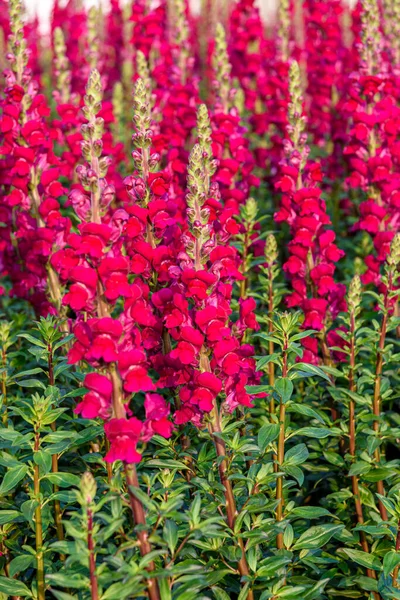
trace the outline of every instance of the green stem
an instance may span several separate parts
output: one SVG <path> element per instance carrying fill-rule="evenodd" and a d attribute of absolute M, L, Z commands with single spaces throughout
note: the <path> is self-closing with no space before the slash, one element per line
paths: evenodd
<path fill-rule="evenodd" d="M 34 469 L 34 496 L 38 504 L 35 510 L 35 535 L 36 541 L 37 579 L 37 596 L 38 600 L 45 600 L 44 562 L 43 547 L 43 536 L 42 513 L 40 485 L 40 480 L 39 465 L 35 464 Z M 36 454 L 40 449 L 40 435 L 37 431 L 35 435 L 34 451 Z"/>
<path fill-rule="evenodd" d="M 7 397 L 7 373 L 6 369 L 7 363 L 6 352 L 3 348 L 2 353 L 2 366 L 4 370 L 2 374 L 2 384 L 1 382 L 2 390 L 2 400 L 4 411 L 2 417 L 3 426 L 8 427 L 8 420 Z"/>
<path fill-rule="evenodd" d="M 125 472 L 131 508 L 135 523 L 141 527 L 146 527 L 146 518 L 143 506 L 139 499 L 132 493 L 131 488 L 134 487 L 139 489 L 139 485 L 135 465 L 131 464 L 125 464 Z M 138 537 L 141 556 L 144 557 L 151 552 L 151 546 L 148 537 L 148 532 L 144 529 L 140 529 L 137 534 Z M 147 581 L 147 588 L 149 600 L 161 600 L 161 598 L 156 578 L 149 578 Z M 147 567 L 148 571 L 153 571 L 155 567 L 154 562 L 151 560 Z"/>
<path fill-rule="evenodd" d="M 278 469 L 279 471 L 284 461 L 285 447 L 285 426 L 286 408 L 285 404 L 281 401 L 279 407 L 279 422 L 280 428 L 278 442 L 278 450 L 277 457 Z M 279 522 L 283 520 L 283 505 L 284 501 L 283 494 L 283 477 L 282 475 L 278 477 L 276 485 L 276 499 L 278 503 L 276 510 L 276 520 Z M 286 379 L 288 372 L 287 359 L 288 341 L 285 333 L 282 361 L 282 377 Z M 278 533 L 276 540 L 277 549 L 284 549 L 283 538 L 283 533 Z"/>
<path fill-rule="evenodd" d="M 214 399 L 214 405 L 209 417 L 211 417 L 209 427 L 212 438 L 218 459 L 218 470 L 221 483 L 224 488 L 226 519 L 229 527 L 233 532 L 238 514 L 236 503 L 231 482 L 228 475 L 228 466 L 226 446 L 224 441 L 221 436 L 222 431 L 220 415 L 216 401 Z M 236 540 L 241 551 L 241 557 L 238 563 L 238 569 L 241 576 L 249 576 L 250 572 L 247 562 L 244 544 L 242 538 L 240 537 Z M 200 361 L 200 366 L 203 371 L 212 372 L 206 352 L 202 351 Z M 247 600 L 254 600 L 254 595 L 251 589 L 247 592 Z"/>

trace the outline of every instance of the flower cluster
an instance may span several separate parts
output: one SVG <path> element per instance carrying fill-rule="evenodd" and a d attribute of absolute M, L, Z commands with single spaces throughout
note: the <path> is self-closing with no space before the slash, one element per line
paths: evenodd
<path fill-rule="evenodd" d="M 343 38 L 340 24 L 343 13 L 343 6 L 341 0 L 334 0 L 327 2 L 316 0 L 307 0 L 304 4 L 305 34 L 305 51 L 307 58 L 307 93 L 309 105 L 309 115 L 310 131 L 313 135 L 315 144 L 325 146 L 326 140 L 332 138 L 332 122 L 335 106 L 335 99 L 341 78 L 342 63 L 344 57 Z"/>
<path fill-rule="evenodd" d="M 306 143 L 306 119 L 303 115 L 303 104 L 301 94 L 300 70 L 297 62 L 292 62 L 289 76 L 290 96 L 288 138 L 286 142 L 286 159 L 281 168 L 281 173 L 275 187 L 282 193 L 281 206 L 274 216 L 277 222 L 287 222 L 290 227 L 292 238 L 288 246 L 290 257 L 282 267 L 290 279 L 293 291 L 286 300 L 288 306 L 301 308 L 304 312 L 304 327 L 324 332 L 331 322 L 345 306 L 344 299 L 345 287 L 334 280 L 335 264 L 344 254 L 335 244 L 335 232 L 329 228 L 330 221 L 319 185 L 322 180 L 321 165 L 308 159 L 309 149 Z M 306 345 L 308 360 L 317 360 L 318 346 L 316 339 L 307 339 L 302 342 Z"/>
<path fill-rule="evenodd" d="M 378 284 L 380 279 L 380 267 L 387 257 L 392 239 L 399 228 L 399 217 L 400 197 L 398 191 L 400 183 L 398 133 L 400 125 L 400 116 L 395 79 L 388 72 L 382 59 L 383 41 L 378 30 L 379 17 L 377 4 L 373 1 L 365 3 L 362 14 L 362 32 L 363 43 L 360 47 L 361 69 L 354 77 L 348 98 L 342 109 L 350 123 L 349 137 L 344 151 L 350 170 L 347 183 L 350 190 L 362 190 L 364 197 L 358 207 L 359 217 L 354 229 L 365 231 L 372 237 L 375 253 L 367 256 L 365 260 L 368 269 L 362 278 L 363 282 Z"/>

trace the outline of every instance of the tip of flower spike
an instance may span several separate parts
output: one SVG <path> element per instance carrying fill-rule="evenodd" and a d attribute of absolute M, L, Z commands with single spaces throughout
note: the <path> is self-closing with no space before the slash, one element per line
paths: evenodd
<path fill-rule="evenodd" d="M 207 105 L 203 104 L 199 106 L 197 113 L 197 131 L 199 142 L 201 148 L 203 153 L 211 157 L 211 127 L 209 114 L 206 106 Z"/>
<path fill-rule="evenodd" d="M 350 313 L 355 313 L 359 310 L 361 302 L 362 287 L 361 280 L 359 275 L 355 275 L 350 283 L 347 301 Z"/>
<path fill-rule="evenodd" d="M 278 252 L 277 243 L 274 235 L 273 234 L 269 234 L 266 240 L 265 251 L 265 257 L 268 264 L 272 264 L 277 261 L 278 256 Z"/>
<path fill-rule="evenodd" d="M 84 100 L 86 108 L 83 109 L 85 116 L 88 120 L 99 112 L 103 95 L 100 72 L 96 69 L 92 69 L 90 73 L 86 87 L 86 94 Z"/>
<path fill-rule="evenodd" d="M 65 47 L 65 40 L 62 28 L 60 27 L 56 27 L 54 30 L 54 40 L 55 46 L 64 47 Z"/>
<path fill-rule="evenodd" d="M 148 63 L 146 57 L 142 51 L 138 50 L 136 57 L 136 70 L 139 77 L 147 86 L 149 81 L 150 75 Z"/>
<path fill-rule="evenodd" d="M 293 86 L 299 86 L 301 81 L 301 76 L 299 63 L 295 60 L 294 60 L 290 62 L 289 73 L 289 83 Z"/>
<path fill-rule="evenodd" d="M 197 122 L 198 124 L 202 124 L 209 123 L 209 115 L 207 107 L 205 104 L 201 104 L 198 109 L 197 114 Z"/>
<path fill-rule="evenodd" d="M 135 101 L 137 101 L 144 102 L 146 98 L 146 90 L 144 82 L 142 78 L 138 78 L 134 86 L 134 93 L 133 93 Z"/>
<path fill-rule="evenodd" d="M 133 96 L 134 114 L 133 119 L 135 126 L 135 130 L 143 132 L 149 128 L 151 123 L 151 111 L 150 92 L 142 78 L 138 78 L 134 86 Z"/>
<path fill-rule="evenodd" d="M 100 93 L 101 95 L 102 90 L 101 81 L 101 77 L 99 71 L 96 69 L 92 69 L 89 76 L 88 82 L 86 88 L 86 93 L 91 95 L 94 97 Z"/>
<path fill-rule="evenodd" d="M 169 15 L 170 27 L 172 31 L 172 37 L 178 46 L 181 46 L 181 52 L 186 53 L 186 48 L 182 47 L 184 43 L 188 40 L 189 34 L 189 29 L 186 14 L 185 0 L 173 0 L 170 4 Z"/>
<path fill-rule="evenodd" d="M 90 472 L 85 472 L 81 479 L 80 485 L 80 489 L 82 496 L 84 500 L 87 504 L 91 504 L 95 498 L 96 493 L 97 489 L 97 485 L 95 480 L 93 476 Z"/>
<path fill-rule="evenodd" d="M 361 17 L 362 29 L 361 36 L 362 40 L 361 55 L 365 68 L 369 74 L 373 74 L 380 69 L 380 56 L 382 44 L 380 29 L 380 13 L 378 3 L 376 0 L 363 0 L 362 5 Z"/>
<path fill-rule="evenodd" d="M 220 41 L 223 43 L 226 43 L 226 37 L 225 30 L 223 26 L 219 21 L 216 25 L 215 33 L 215 37 L 217 42 Z"/>
<path fill-rule="evenodd" d="M 394 236 L 394 237 L 391 244 L 390 249 L 389 255 L 387 261 L 389 265 L 394 266 L 398 265 L 400 262 L 400 235 L 399 233 Z"/>
<path fill-rule="evenodd" d="M 224 112 L 227 112 L 228 108 L 228 101 L 230 90 L 230 77 L 232 68 L 230 63 L 228 54 L 225 29 L 219 22 L 216 27 L 215 40 L 215 48 L 212 60 L 213 68 L 215 73 L 217 94 L 221 97 Z"/>

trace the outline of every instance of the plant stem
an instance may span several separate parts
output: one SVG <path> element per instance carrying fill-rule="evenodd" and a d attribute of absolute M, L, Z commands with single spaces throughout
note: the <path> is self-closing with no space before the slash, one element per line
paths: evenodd
<path fill-rule="evenodd" d="M 96 572 L 95 547 L 93 537 L 93 512 L 89 506 L 87 509 L 87 517 L 88 521 L 87 528 L 87 542 L 89 554 L 89 564 L 90 578 L 91 596 L 92 600 L 98 600 L 99 596 L 98 591 L 98 584 Z"/>
<path fill-rule="evenodd" d="M 400 552 L 400 518 L 398 521 L 397 533 L 395 547 L 396 552 Z M 398 586 L 398 580 L 399 566 L 396 566 L 393 572 L 392 581 L 392 585 L 397 588 Z"/>
<path fill-rule="evenodd" d="M 131 491 L 130 487 L 140 488 L 137 476 L 135 465 L 131 464 L 125 464 L 125 471 L 131 508 L 135 523 L 141 527 L 146 527 L 146 518 L 143 506 L 139 499 Z M 139 547 L 142 558 L 151 552 L 151 546 L 148 537 L 148 533 L 144 529 L 140 529 L 137 534 L 139 542 Z M 157 581 L 155 578 L 149 578 L 147 583 L 148 595 L 150 600 L 159 600 L 161 599 Z M 147 567 L 148 571 L 153 571 L 155 567 L 154 563 L 152 560 Z"/>
<path fill-rule="evenodd" d="M 110 463 L 106 463 L 107 477 L 108 484 L 111 484 L 113 472 L 112 474 L 112 466 Z M 107 452 L 108 452 L 110 448 L 110 444 L 108 439 L 105 435 L 105 447 Z"/>
<path fill-rule="evenodd" d="M 268 314 L 269 322 L 268 331 L 271 336 L 274 331 L 273 321 L 274 301 L 274 293 L 272 271 L 272 266 L 269 270 L 269 280 L 268 303 Z M 268 381 L 270 386 L 273 387 L 275 383 L 275 365 L 271 360 L 268 365 Z M 275 403 L 273 394 L 270 394 L 269 407 L 270 418 L 273 419 L 275 412 Z M 273 469 L 275 473 L 278 472 L 277 456 L 274 453 L 273 458 Z M 268 349 L 270 357 L 274 352 L 274 343 L 270 340 L 268 343 Z M 258 490 L 258 485 L 256 489 Z"/>
<path fill-rule="evenodd" d="M 62 517 L 60 503 L 58 499 L 54 499 L 54 517 L 56 528 L 58 541 L 62 541 L 64 538 L 64 534 L 62 522 Z M 48 377 L 50 387 L 55 385 L 54 371 L 53 358 L 53 349 L 51 344 L 48 344 Z M 58 455 L 53 453 L 52 458 L 52 473 L 58 473 Z M 56 422 L 51 423 L 51 429 L 55 432 L 57 428 L 56 426 Z M 54 493 L 58 492 L 58 486 L 54 485 L 53 490 Z M 63 559 L 66 557 L 62 557 L 62 561 Z"/>
<path fill-rule="evenodd" d="M 226 457 L 226 447 L 225 443 L 220 436 L 222 432 L 219 412 L 215 402 L 214 407 L 211 413 L 211 431 L 216 452 L 219 459 L 219 463 L 218 468 L 220 481 L 224 488 L 226 516 L 227 523 L 230 529 L 234 530 L 235 523 L 238 513 L 231 483 L 228 477 L 228 467 Z M 238 568 L 241 576 L 249 576 L 249 570 L 246 557 L 244 544 L 242 539 L 238 538 L 237 542 L 241 550 L 242 554 L 238 564 Z M 252 590 L 248 591 L 247 600 L 253 600 L 254 596 Z"/>
<path fill-rule="evenodd" d="M 2 417 L 3 426 L 8 427 L 8 421 L 7 398 L 7 370 L 6 372 L 7 360 L 6 353 L 5 349 L 2 349 L 2 366 L 4 370 L 2 374 L 2 380 L 1 384 L 2 388 L 2 400 L 4 411 Z"/>
<path fill-rule="evenodd" d="M 270 336 L 274 331 L 273 320 L 272 322 L 274 307 L 274 293 L 272 277 L 270 275 L 269 290 L 268 315 L 269 321 L 269 329 L 268 329 Z M 271 361 L 268 365 L 268 371 L 269 385 L 273 386 L 275 382 L 275 364 Z M 270 413 L 272 416 L 275 412 L 275 405 L 273 396 L 271 394 L 270 401 Z M 269 344 L 269 353 L 271 356 L 274 352 L 274 343 L 270 339 Z"/>
<path fill-rule="evenodd" d="M 38 504 L 35 510 L 35 528 L 36 548 L 37 570 L 37 596 L 38 600 L 45 600 L 44 564 L 43 548 L 42 506 L 41 508 L 40 486 L 40 482 L 39 465 L 35 464 L 34 469 L 34 495 Z M 39 451 L 40 447 L 40 435 L 37 431 L 35 435 L 34 451 L 35 453 Z"/>
<path fill-rule="evenodd" d="M 285 404 L 281 401 L 279 407 L 279 422 L 280 428 L 278 441 L 277 465 L 279 470 L 284 461 L 285 447 L 285 426 L 286 408 Z M 276 510 L 276 519 L 279 523 L 283 518 L 283 476 L 279 476 L 277 479 L 276 488 L 276 499 L 278 503 Z M 285 332 L 282 360 L 282 377 L 286 379 L 288 371 L 287 360 L 288 340 Z M 278 533 L 276 540 L 277 549 L 284 549 L 283 538 L 283 533 Z"/>
<path fill-rule="evenodd" d="M 218 459 L 219 457 L 218 466 L 219 478 L 224 488 L 225 504 L 226 520 L 229 527 L 233 532 L 238 512 L 231 482 L 228 476 L 228 469 L 226 445 L 221 436 L 222 431 L 220 413 L 215 399 L 213 408 L 210 414 L 210 419 L 209 428 L 215 448 Z M 241 550 L 242 554 L 238 564 L 238 569 L 241 576 L 249 576 L 250 572 L 247 562 L 244 544 L 242 539 L 238 538 L 237 542 Z M 200 357 L 200 366 L 203 372 L 206 371 L 211 372 L 209 360 L 203 348 Z M 247 600 L 254 600 L 253 590 L 249 589 L 247 596 Z"/>
<path fill-rule="evenodd" d="M 383 352 L 386 340 L 387 324 L 388 316 L 387 318 L 388 299 L 386 294 L 385 305 L 385 312 L 383 316 L 381 327 L 377 352 L 377 357 L 375 371 L 374 393 L 373 400 L 373 413 L 375 417 L 373 425 L 374 430 L 378 437 L 380 429 L 379 419 L 380 415 L 381 389 L 381 383 L 383 363 Z M 379 509 L 382 520 L 387 521 L 388 517 L 387 511 L 380 499 L 379 502 Z M 383 481 L 381 480 L 377 482 L 377 492 L 384 497 L 385 491 Z M 381 458 L 380 448 L 379 447 L 374 450 L 374 455 L 377 465 L 379 465 Z"/>
<path fill-rule="evenodd" d="M 141 526 L 146 526 L 146 518 L 143 506 L 139 499 L 132 493 L 131 487 L 140 488 L 137 476 L 136 469 L 134 464 L 125 464 L 125 473 L 131 509 L 135 524 Z M 122 385 L 120 377 L 115 364 L 111 363 L 109 367 L 109 372 L 113 387 L 113 407 L 115 418 L 126 418 L 126 414 L 123 399 Z M 145 556 L 151 552 L 151 546 L 148 540 L 148 533 L 144 530 L 139 530 L 137 534 L 139 542 L 139 546 L 141 555 Z M 147 583 L 148 596 L 150 600 L 160 600 L 160 595 L 157 580 L 154 578 L 148 578 Z M 147 571 L 153 571 L 155 566 L 152 560 L 147 567 Z"/>
<path fill-rule="evenodd" d="M 349 389 L 353 394 L 356 390 L 355 377 L 355 317 L 352 313 L 350 316 L 350 354 Z M 353 463 L 355 459 L 356 453 L 356 431 L 355 404 L 354 400 L 350 397 L 349 410 L 349 452 Z M 357 475 L 352 475 L 351 477 L 357 522 L 360 526 L 364 524 L 363 510 L 359 490 L 359 483 Z M 369 547 L 364 530 L 360 532 L 360 538 L 361 546 L 364 552 L 369 553 Z M 376 580 L 376 573 L 372 570 L 367 568 L 367 576 Z M 375 591 L 374 596 L 377 599 L 381 597 Z"/>

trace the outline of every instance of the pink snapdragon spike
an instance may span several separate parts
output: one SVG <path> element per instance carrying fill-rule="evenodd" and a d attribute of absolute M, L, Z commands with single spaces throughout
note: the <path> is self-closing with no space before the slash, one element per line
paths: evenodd
<path fill-rule="evenodd" d="M 344 254 L 335 244 L 335 233 L 329 228 L 330 222 L 319 185 L 322 180 L 321 165 L 308 159 L 309 149 L 306 143 L 306 120 L 303 115 L 303 104 L 301 94 L 300 72 L 298 63 L 292 62 L 290 69 L 290 95 L 288 137 L 286 144 L 286 159 L 282 164 L 280 177 L 275 186 L 282 194 L 281 207 L 274 215 L 277 222 L 287 222 L 290 227 L 292 238 L 289 244 L 290 257 L 282 267 L 291 282 L 293 291 L 286 299 L 287 306 L 300 308 L 304 313 L 304 327 L 325 333 L 329 324 L 345 306 L 344 296 L 345 287 L 334 280 L 335 264 Z M 307 340 L 303 343 L 306 348 L 303 359 L 313 362 L 318 362 L 318 347 L 317 340 Z"/>
<path fill-rule="evenodd" d="M 169 407 L 160 395 L 148 396 L 145 404 L 146 418 L 143 423 L 133 415 L 130 406 L 132 394 L 155 391 L 157 386 L 150 375 L 150 356 L 160 351 L 162 324 L 154 313 L 150 293 L 153 259 L 158 229 L 153 228 L 150 207 L 160 202 L 159 195 L 153 192 L 154 173 L 147 171 L 150 165 L 155 166 L 157 157 L 149 151 L 148 118 L 143 120 L 141 110 L 147 101 L 147 93 L 141 81 L 137 83 L 135 97 L 135 157 L 137 173 L 128 179 L 128 200 L 124 207 L 113 206 L 114 188 L 107 178 L 110 159 L 103 155 L 103 137 L 104 121 L 100 116 L 102 93 L 100 73 L 94 69 L 89 78 L 83 111 L 86 122 L 81 126 L 83 163 L 77 169 L 80 184 L 70 192 L 70 203 L 76 210 L 76 216 L 81 221 L 76 230 L 68 235 L 66 247 L 53 254 L 51 261 L 66 288 L 62 303 L 76 313 L 74 329 L 75 340 L 67 357 L 70 363 L 83 362 L 97 370 L 86 375 L 84 383 L 88 390 L 75 412 L 85 418 L 102 418 L 105 422 L 105 432 L 111 444 L 106 461 L 122 460 L 127 463 L 138 462 L 141 456 L 136 447 L 139 442 L 150 439 L 154 433 L 170 437 L 174 426 L 169 419 Z M 161 414 L 155 414 L 157 406 Z"/>
<path fill-rule="evenodd" d="M 340 85 L 342 66 L 344 55 L 343 37 L 341 27 L 341 19 L 343 12 L 343 6 L 341 0 L 334 0 L 327 2 L 316 0 L 306 0 L 303 5 L 304 9 L 305 31 L 305 51 L 307 70 L 307 109 L 309 117 L 309 129 L 313 137 L 314 143 L 322 147 L 326 146 L 326 141 L 332 138 L 332 122 L 336 100 L 335 96 Z"/>
<path fill-rule="evenodd" d="M 244 387 L 255 379 L 255 366 L 251 348 L 241 344 L 230 319 L 231 312 L 232 280 L 238 273 L 227 246 L 227 237 L 218 235 L 217 220 L 211 209 L 215 201 L 216 187 L 209 183 L 217 169 L 212 154 L 211 129 L 206 107 L 201 105 L 198 112 L 197 126 L 199 143 L 193 148 L 190 157 L 188 175 L 188 231 L 182 234 L 183 246 L 177 257 L 179 269 L 171 269 L 172 281 L 168 291 L 162 290 L 155 296 L 165 327 L 174 346 L 169 353 L 169 358 L 176 362 L 178 368 L 175 385 L 180 385 L 179 394 L 181 406 L 175 413 L 175 421 L 179 424 L 190 421 L 199 426 L 205 412 L 211 411 L 219 393 L 223 390 L 226 396 L 225 404 L 230 411 L 239 405 L 250 406 L 251 400 Z"/>
<path fill-rule="evenodd" d="M 359 47 L 360 70 L 352 76 L 352 84 L 347 101 L 343 109 L 350 122 L 350 132 L 344 152 L 350 169 L 347 184 L 350 190 L 354 189 L 363 191 L 364 198 L 358 208 L 360 215 L 354 229 L 365 231 L 370 235 L 373 241 L 375 253 L 366 257 L 367 270 L 362 277 L 363 284 L 373 283 L 380 284 L 380 268 L 388 254 L 391 242 L 400 225 L 400 196 L 398 192 L 400 184 L 400 176 L 398 172 L 399 150 L 397 134 L 400 124 L 400 113 L 397 101 L 396 79 L 389 73 L 382 54 L 383 42 L 379 29 L 379 13 L 377 4 L 371 0 L 364 3 L 361 18 L 362 27 L 361 31 L 362 43 Z"/>
<path fill-rule="evenodd" d="M 71 225 L 69 219 L 61 214 L 59 199 L 66 191 L 58 181 L 59 173 L 59 160 L 54 153 L 53 142 L 47 120 L 50 110 L 43 95 L 39 93 L 38 85 L 29 66 L 29 53 L 26 41 L 20 38 L 22 30 L 21 5 L 18 1 L 11 4 L 11 33 L 9 41 L 10 52 L 8 56 L 11 68 L 5 72 L 6 84 L 2 105 L 0 149 L 3 157 L 0 162 L 0 181 L 2 189 L 0 200 L 3 221 L 7 226 L 1 229 L 2 241 L 1 250 L 2 276 L 8 276 L 12 284 L 11 295 L 29 300 L 39 316 L 58 312 L 62 306 L 58 278 L 48 261 L 55 247 L 63 247 Z"/>

